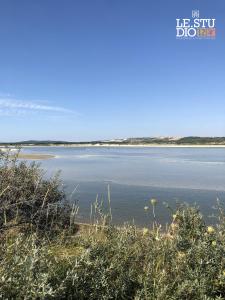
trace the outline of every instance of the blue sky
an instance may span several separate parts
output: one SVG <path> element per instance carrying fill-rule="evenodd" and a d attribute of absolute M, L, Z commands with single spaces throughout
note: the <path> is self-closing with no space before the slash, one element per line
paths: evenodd
<path fill-rule="evenodd" d="M 79 141 L 137 136 L 184 136 L 188 135 L 215 136 L 225 136 L 225 2 L 221 0 L 201 0 L 195 1 L 159 0 L 37 0 L 0 0 L 0 124 L 1 128 L 0 141 L 14 141 L 32 139 L 50 139 Z M 199 9 L 201 18 L 216 18 L 217 36 L 215 40 L 176 40 L 176 18 L 191 18 L 192 9 Z"/>

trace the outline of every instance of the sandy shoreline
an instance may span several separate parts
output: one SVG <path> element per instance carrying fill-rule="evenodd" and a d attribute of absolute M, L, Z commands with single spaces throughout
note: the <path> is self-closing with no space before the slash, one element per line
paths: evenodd
<path fill-rule="evenodd" d="M 42 154 L 28 154 L 20 153 L 18 156 L 19 159 L 24 159 L 39 160 L 43 160 L 55 158 L 55 156 L 54 155 Z"/>
<path fill-rule="evenodd" d="M 225 148 L 225 144 L 221 145 L 217 144 L 213 145 L 209 144 L 205 145 L 204 144 L 198 145 L 194 145 L 184 144 L 180 145 L 170 144 L 139 144 L 133 145 L 107 144 L 102 145 L 98 144 L 93 145 L 89 144 L 73 144 L 69 145 L 26 145 L 22 146 L 22 148 L 45 147 L 56 147 L 75 148 L 90 147 L 94 147 L 99 148 L 97 147 L 113 148 L 117 147 L 120 148 L 124 148 L 128 147 L 135 148 L 180 148 Z"/>

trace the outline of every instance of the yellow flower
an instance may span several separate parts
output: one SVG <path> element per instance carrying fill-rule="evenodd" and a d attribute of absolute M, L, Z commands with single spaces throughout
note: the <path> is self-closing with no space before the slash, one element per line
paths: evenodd
<path fill-rule="evenodd" d="M 177 224 L 173 223 L 171 225 L 171 229 L 174 230 L 176 230 L 178 226 Z"/>
<path fill-rule="evenodd" d="M 149 231 L 149 229 L 147 228 L 143 228 L 143 235 L 146 235 Z"/>
<path fill-rule="evenodd" d="M 181 259 L 185 257 L 185 253 L 183 252 L 178 252 L 178 258 Z"/>
<path fill-rule="evenodd" d="M 173 214 L 172 218 L 173 216 L 173 220 L 175 220 L 177 216 L 176 214 Z"/>
<path fill-rule="evenodd" d="M 207 229 L 208 234 L 209 233 L 213 233 L 215 230 L 213 226 L 208 226 Z"/>
<path fill-rule="evenodd" d="M 149 208 L 150 207 L 146 206 L 145 205 L 144 210 L 148 210 Z"/>
<path fill-rule="evenodd" d="M 217 244 L 217 242 L 216 241 L 212 241 L 212 246 L 216 246 Z"/>
<path fill-rule="evenodd" d="M 157 200 L 153 198 L 153 199 L 150 200 L 150 201 L 153 206 L 157 204 Z"/>

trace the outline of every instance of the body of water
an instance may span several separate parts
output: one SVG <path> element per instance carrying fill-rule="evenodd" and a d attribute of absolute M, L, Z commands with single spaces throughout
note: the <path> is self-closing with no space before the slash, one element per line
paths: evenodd
<path fill-rule="evenodd" d="M 108 184 L 110 190 L 113 219 L 115 223 L 131 222 L 134 220 L 137 225 L 146 225 L 153 220 L 150 211 L 144 211 L 144 206 L 150 206 L 149 199 L 156 198 L 158 202 L 156 209 L 156 216 L 160 222 L 165 223 L 170 220 L 169 212 L 163 203 L 167 202 L 173 208 L 177 202 L 197 203 L 206 217 L 213 213 L 212 208 L 216 203 L 216 198 L 225 201 L 225 148 L 186 148 L 154 147 L 150 148 L 126 147 L 33 147 L 23 149 L 23 153 L 35 153 L 54 154 L 56 158 L 42 161 L 42 166 L 46 171 L 48 175 L 53 175 L 56 171 L 61 170 L 61 177 L 69 195 L 76 186 L 76 192 L 69 198 L 71 202 L 78 199 L 80 208 L 79 221 L 89 221 L 90 207 L 98 195 L 99 201 L 104 200 L 107 207 Z"/>

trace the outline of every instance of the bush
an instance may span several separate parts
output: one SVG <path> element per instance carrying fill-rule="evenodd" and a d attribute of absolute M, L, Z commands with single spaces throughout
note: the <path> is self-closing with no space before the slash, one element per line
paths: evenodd
<path fill-rule="evenodd" d="M 54 293 L 49 281 L 50 272 L 49 271 L 52 265 L 48 255 L 48 249 L 44 243 L 41 246 L 35 235 L 27 236 L 20 235 L 13 240 L 6 240 L 4 244 L 2 244 L 1 254 L 0 271 L 1 278 L 0 281 L 0 299 L 46 299 L 47 296 L 54 296 Z"/>
<path fill-rule="evenodd" d="M 214 227 L 205 225 L 199 212 L 194 208 L 184 206 L 177 210 L 174 220 L 166 232 L 162 232 L 158 226 L 153 230 L 141 229 L 127 225 L 122 228 L 109 227 L 105 228 L 93 226 L 77 235 L 63 239 L 59 236 L 57 240 L 48 241 L 35 235 L 12 237 L 1 241 L 0 262 L 0 298 L 5 299 L 73 299 L 90 300 L 123 299 L 146 300 L 150 299 L 163 300 L 181 300 L 225 299 L 225 243 L 224 226 L 220 223 Z"/>
<path fill-rule="evenodd" d="M 60 187 L 60 182 L 58 176 L 46 180 L 43 173 L 38 164 L 34 163 L 29 164 L 23 161 L 18 161 L 17 156 L 10 157 L 8 153 L 4 154 L 0 153 L 0 229 L 6 228 L 20 224 L 28 224 L 33 226 L 37 229 L 43 229 L 47 230 L 57 223 L 62 223 L 62 217 L 66 211 L 62 204 L 65 197 L 63 190 Z"/>

